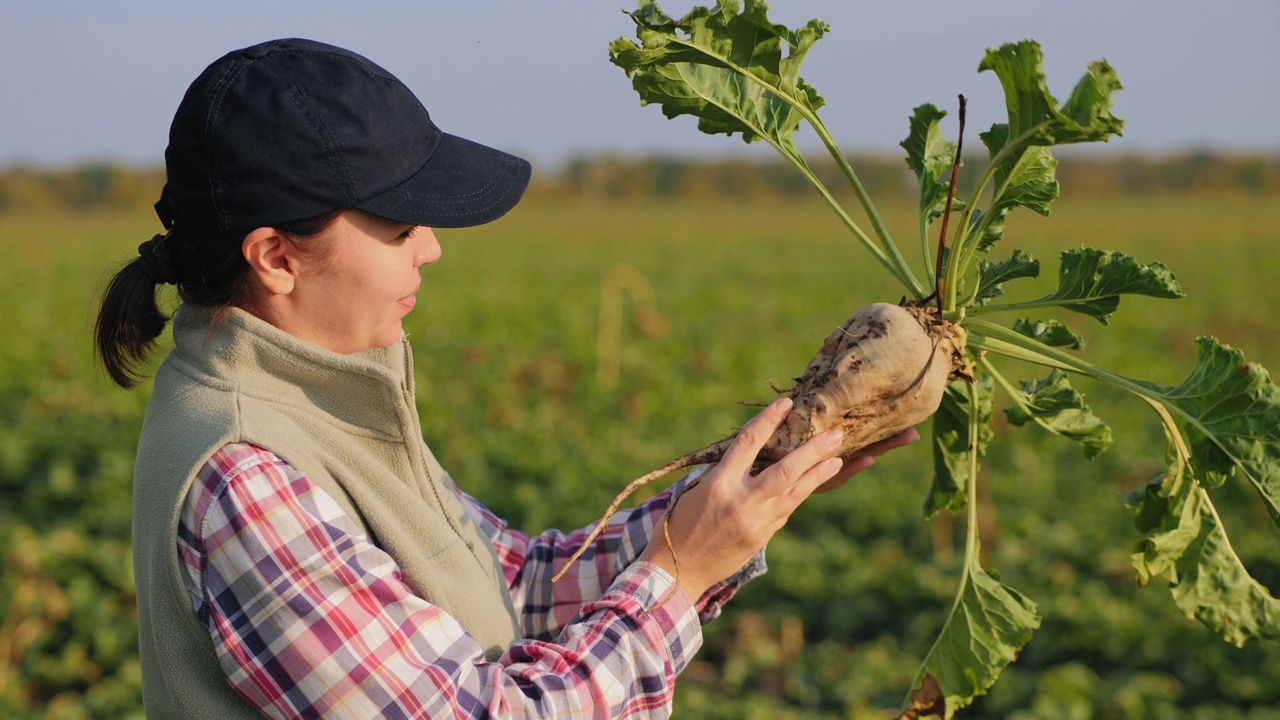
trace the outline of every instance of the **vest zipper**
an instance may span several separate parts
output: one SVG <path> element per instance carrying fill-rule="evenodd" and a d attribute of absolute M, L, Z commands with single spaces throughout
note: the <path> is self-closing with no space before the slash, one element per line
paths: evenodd
<path fill-rule="evenodd" d="M 433 477 L 422 446 L 424 441 L 420 434 L 421 426 L 414 395 L 414 381 L 411 350 L 405 342 L 404 347 L 404 357 L 405 379 L 401 386 L 404 401 L 411 420 L 411 428 L 417 428 L 417 435 L 408 439 L 413 445 L 413 450 L 437 504 L 453 531 L 469 550 L 474 561 L 494 580 L 494 568 L 488 567 L 480 559 L 476 548 L 473 543 L 466 538 L 457 520 L 447 510 L 440 494 L 442 479 L 438 480 Z M 500 591 L 506 587 L 499 587 Z"/>

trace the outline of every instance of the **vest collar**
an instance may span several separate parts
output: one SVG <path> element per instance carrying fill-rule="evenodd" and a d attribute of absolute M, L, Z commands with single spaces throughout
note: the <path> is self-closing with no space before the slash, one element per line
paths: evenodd
<path fill-rule="evenodd" d="M 263 395 L 274 401 L 315 408 L 343 422 L 389 438 L 403 439 L 409 417 L 405 412 L 413 404 L 414 390 L 411 349 L 405 336 L 387 348 L 375 348 L 352 354 L 336 353 L 308 343 L 239 308 L 231 308 L 226 315 L 209 308 L 182 305 L 173 318 L 174 360 L 218 384 L 240 385 L 238 379 L 252 377 L 254 381 L 244 383 L 240 390 Z"/>

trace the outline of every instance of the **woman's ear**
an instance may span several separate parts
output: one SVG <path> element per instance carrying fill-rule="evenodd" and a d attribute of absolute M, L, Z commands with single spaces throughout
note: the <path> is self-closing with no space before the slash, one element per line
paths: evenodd
<path fill-rule="evenodd" d="M 268 227 L 260 227 L 248 233 L 242 243 L 242 253 L 249 266 L 250 274 L 262 288 L 271 294 L 284 295 L 293 291 L 297 277 L 297 262 L 293 255 L 293 247 L 277 229 Z"/>

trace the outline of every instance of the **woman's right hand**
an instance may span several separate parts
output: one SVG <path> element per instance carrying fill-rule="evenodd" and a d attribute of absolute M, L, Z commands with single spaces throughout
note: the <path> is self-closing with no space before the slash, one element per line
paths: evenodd
<path fill-rule="evenodd" d="M 790 398 L 776 400 L 743 427 L 720 462 L 707 471 L 696 485 L 683 494 L 667 519 L 669 542 L 659 523 L 639 559 L 657 565 L 675 577 L 694 602 L 709 588 L 732 575 L 769 541 L 807 497 L 842 470 L 844 463 L 837 455 L 842 439 L 838 429 L 817 435 L 757 475 L 750 474 L 757 455 L 793 407 Z"/>

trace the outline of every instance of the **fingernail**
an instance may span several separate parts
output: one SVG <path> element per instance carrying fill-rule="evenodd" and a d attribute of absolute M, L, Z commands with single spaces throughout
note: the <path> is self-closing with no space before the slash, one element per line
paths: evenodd
<path fill-rule="evenodd" d="M 787 410 L 791 408 L 792 402 L 791 398 L 784 397 L 777 400 L 773 404 L 775 408 Z"/>
<path fill-rule="evenodd" d="M 822 437 L 822 442 L 827 445 L 832 446 L 838 446 L 843 438 L 843 433 L 838 430 L 829 430 L 824 433 Z"/>

